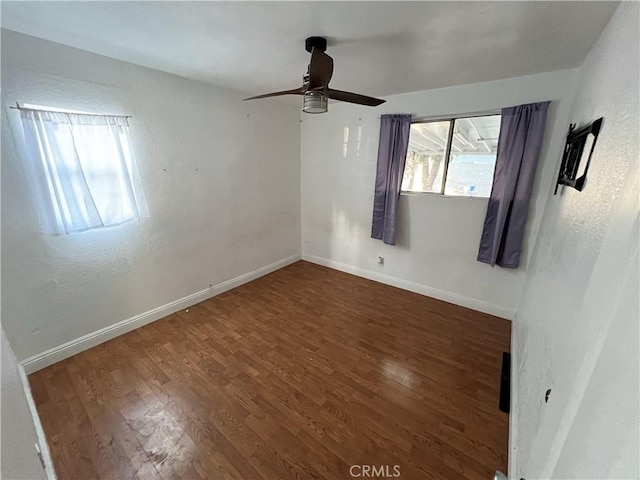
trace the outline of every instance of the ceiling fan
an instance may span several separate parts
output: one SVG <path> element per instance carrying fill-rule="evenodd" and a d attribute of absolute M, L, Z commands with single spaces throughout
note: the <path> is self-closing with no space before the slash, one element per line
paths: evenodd
<path fill-rule="evenodd" d="M 307 113 L 323 113 L 328 111 L 328 99 L 369 106 L 377 106 L 385 102 L 384 100 L 349 92 L 332 89 L 328 86 L 333 74 L 333 59 L 325 53 L 327 42 L 324 37 L 308 37 L 305 42 L 305 49 L 312 54 L 307 72 L 303 77 L 303 85 L 299 88 L 260 95 L 243 99 L 248 100 L 287 95 L 303 95 L 303 111 Z"/>

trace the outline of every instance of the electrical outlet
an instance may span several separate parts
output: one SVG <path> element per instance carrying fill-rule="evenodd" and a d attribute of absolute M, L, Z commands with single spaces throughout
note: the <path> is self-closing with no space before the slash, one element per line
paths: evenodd
<path fill-rule="evenodd" d="M 377 262 L 380 267 L 383 267 L 384 265 L 384 257 L 380 256 L 378 256 L 378 260 Z"/>

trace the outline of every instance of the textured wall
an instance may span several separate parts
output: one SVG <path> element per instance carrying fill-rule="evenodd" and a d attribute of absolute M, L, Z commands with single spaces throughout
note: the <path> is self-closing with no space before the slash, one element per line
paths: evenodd
<path fill-rule="evenodd" d="M 277 102 L 242 102 L 240 94 L 4 30 L 2 36 L 2 267 L 3 284 L 2 301 L 4 327 L 20 360 L 117 322 L 165 304 L 300 252 L 299 147 L 298 108 Z M 134 146 L 151 217 L 117 227 L 58 237 L 40 235 L 21 155 L 22 138 L 18 112 L 7 108 L 16 101 L 86 111 L 130 114 Z"/>
<path fill-rule="evenodd" d="M 575 70 L 568 70 L 512 79 L 439 89 L 387 97 L 387 102 L 376 109 L 331 103 L 328 114 L 315 116 L 303 115 L 301 133 L 303 253 L 331 262 L 338 262 L 355 271 L 381 273 L 398 280 L 395 284 L 409 286 L 427 294 L 506 317 L 512 316 L 522 291 L 531 251 L 560 154 L 575 84 Z M 521 267 L 517 270 L 492 268 L 476 260 L 488 199 L 470 198 L 448 198 L 430 195 L 401 196 L 397 246 L 389 246 L 370 238 L 380 115 L 384 113 L 411 113 L 419 117 L 445 117 L 452 114 L 488 111 L 503 107 L 551 99 L 544 145 L 538 170 Z M 378 255 L 385 257 L 384 269 L 376 265 Z"/>
<path fill-rule="evenodd" d="M 0 436 L 1 454 L 1 464 L 0 477 L 6 480 L 28 479 L 34 480 L 47 478 L 38 458 L 34 445 L 37 441 L 36 432 L 18 371 L 17 361 L 8 343 L 3 328 L 0 332 L 1 374 L 1 420 Z"/>
<path fill-rule="evenodd" d="M 582 66 L 575 104 L 571 116 L 571 122 L 586 123 L 603 116 L 604 123 L 595 151 L 586 189 L 581 193 L 569 188 L 549 199 L 514 328 L 514 409 L 512 416 L 511 478 L 639 478 L 639 349 L 638 224 L 639 220 L 638 187 L 640 154 L 639 145 L 639 3 L 623 2 Z M 552 388 L 549 403 L 543 403 L 546 388 Z"/>

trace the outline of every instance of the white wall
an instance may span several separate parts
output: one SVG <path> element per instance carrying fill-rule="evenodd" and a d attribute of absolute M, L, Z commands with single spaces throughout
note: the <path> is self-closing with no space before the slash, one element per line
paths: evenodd
<path fill-rule="evenodd" d="M 241 94 L 4 30 L 2 34 L 2 270 L 4 287 L 2 301 L 4 327 L 20 360 L 63 343 L 277 261 L 300 253 L 299 107 L 277 102 L 241 102 Z M 151 216 L 140 221 L 109 229 L 55 237 L 40 234 L 20 151 L 22 140 L 18 112 L 7 108 L 16 101 L 85 111 L 132 114 L 131 133 Z"/>
<path fill-rule="evenodd" d="M 0 477 L 6 480 L 28 479 L 34 480 L 47 478 L 45 471 L 42 467 L 36 453 L 35 445 L 38 441 L 35 428 L 20 376 L 16 359 L 7 340 L 4 329 L 0 329 L 1 378 L 1 415 L 0 444 L 1 458 Z"/>
<path fill-rule="evenodd" d="M 639 206 L 639 95 L 640 89 L 638 52 L 640 5 L 635 2 L 622 2 L 580 70 L 580 81 L 570 121 L 582 124 L 603 116 L 604 123 L 594 154 L 586 188 L 582 193 L 569 189 L 548 201 L 523 296 L 513 328 L 513 388 L 511 478 L 571 478 L 616 479 L 639 478 L 639 414 L 640 398 L 638 242 Z M 543 403 L 546 388 L 552 388 L 549 403 Z"/>
<path fill-rule="evenodd" d="M 301 133 L 303 257 L 416 291 L 508 318 L 512 318 L 521 294 L 531 251 L 529 239 L 535 238 L 552 179 L 557 173 L 575 82 L 575 69 L 524 77 L 392 96 L 381 107 L 373 108 L 331 103 L 328 115 L 302 115 Z M 419 117 L 445 117 L 452 114 L 480 112 L 551 99 L 544 144 L 535 185 L 522 261 L 519 270 L 492 268 L 476 259 L 488 199 L 431 196 L 402 196 L 399 209 L 397 246 L 388 246 L 370 237 L 380 115 L 386 113 L 411 113 Z M 376 265 L 378 255 L 385 257 L 384 268 Z M 343 141 L 348 129 L 348 143 Z"/>

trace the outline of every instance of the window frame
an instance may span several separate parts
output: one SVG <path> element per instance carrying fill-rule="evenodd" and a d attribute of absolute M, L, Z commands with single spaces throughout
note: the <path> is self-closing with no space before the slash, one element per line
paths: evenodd
<path fill-rule="evenodd" d="M 477 112 L 456 114 L 444 116 L 422 117 L 418 117 L 412 118 L 411 125 L 424 123 L 449 122 L 449 131 L 447 137 L 447 143 L 445 151 L 445 163 L 443 169 L 443 177 L 439 192 L 423 192 L 407 190 L 400 190 L 400 196 L 435 196 L 443 198 L 469 198 L 478 200 L 488 200 L 489 197 L 485 197 L 466 195 L 448 195 L 444 193 L 450 160 L 455 121 L 459 119 L 492 116 L 501 116 L 502 112 L 500 108 L 494 110 L 483 111 Z M 404 176 L 404 168 L 403 170 L 403 178 Z"/>

